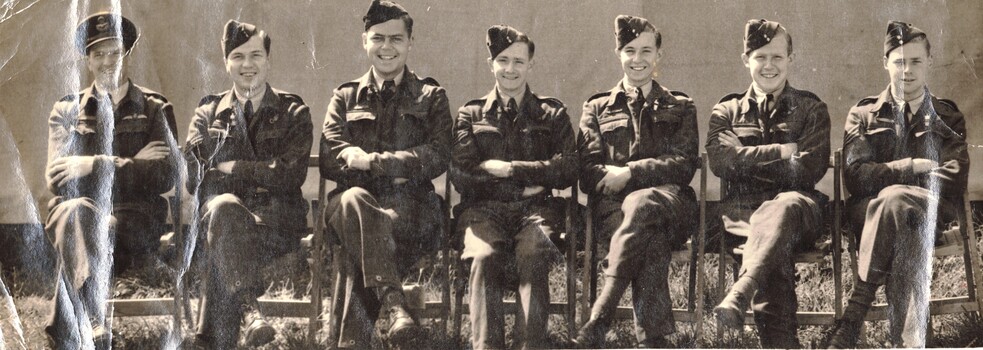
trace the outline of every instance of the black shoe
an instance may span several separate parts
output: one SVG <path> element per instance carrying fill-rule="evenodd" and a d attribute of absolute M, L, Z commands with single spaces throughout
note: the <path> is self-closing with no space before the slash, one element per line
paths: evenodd
<path fill-rule="evenodd" d="M 421 335 L 422 330 L 416 321 L 404 307 L 400 306 L 395 306 L 389 309 L 389 314 L 390 326 L 387 333 L 388 337 L 390 343 L 396 345 L 404 345 Z"/>
<path fill-rule="evenodd" d="M 107 328 L 102 325 L 95 325 L 92 329 L 92 339 L 95 349 L 111 349 L 111 332 Z"/>
<path fill-rule="evenodd" d="M 665 337 L 661 336 L 651 339 L 649 339 L 643 342 L 639 342 L 636 347 L 639 348 L 662 349 L 675 348 Z"/>
<path fill-rule="evenodd" d="M 827 338 L 829 340 L 826 346 L 829 349 L 849 349 L 856 348 L 858 343 L 863 321 L 855 321 L 844 319 L 839 319 L 834 322 L 834 326 L 829 332 Z"/>
<path fill-rule="evenodd" d="M 735 291 L 731 291 L 714 310 L 715 317 L 718 322 L 723 325 L 734 328 L 740 328 L 744 326 L 744 315 L 749 306 L 750 302 L 748 298 L 743 293 Z"/>
<path fill-rule="evenodd" d="M 268 344 L 274 340 L 277 331 L 267 322 L 263 319 L 258 317 L 251 321 L 249 325 L 245 330 L 244 335 L 244 342 L 246 346 L 257 347 Z"/>
<path fill-rule="evenodd" d="M 603 325 L 595 319 L 591 319 L 584 326 L 579 329 L 576 338 L 572 340 L 576 348 L 587 349 L 598 348 L 604 345 L 606 340 L 607 326 Z"/>

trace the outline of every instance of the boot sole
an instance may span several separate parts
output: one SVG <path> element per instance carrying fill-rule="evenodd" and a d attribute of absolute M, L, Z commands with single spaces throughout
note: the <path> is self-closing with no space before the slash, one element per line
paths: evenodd
<path fill-rule="evenodd" d="M 275 339 L 276 332 L 274 328 L 270 326 L 250 328 L 245 331 L 245 345 L 254 347 L 261 346 L 270 343 Z"/>
<path fill-rule="evenodd" d="M 719 306 L 713 309 L 717 322 L 723 325 L 733 328 L 742 328 L 744 325 L 744 317 L 743 312 L 738 311 L 734 309 L 719 307 Z"/>

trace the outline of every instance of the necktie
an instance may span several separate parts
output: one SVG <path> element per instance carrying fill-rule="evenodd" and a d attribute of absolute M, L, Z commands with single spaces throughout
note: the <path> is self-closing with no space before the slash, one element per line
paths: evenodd
<path fill-rule="evenodd" d="M 247 100 L 246 104 L 245 105 L 243 114 L 243 118 L 247 125 L 250 123 L 253 113 L 253 106 L 251 102 L 251 100 Z"/>
<path fill-rule="evenodd" d="M 762 102 L 759 106 L 760 114 L 759 114 L 762 127 L 763 131 L 763 136 L 766 140 L 770 140 L 770 119 L 773 109 L 773 94 L 767 94 Z"/>
<path fill-rule="evenodd" d="M 383 84 L 381 92 L 381 96 L 384 103 L 388 104 L 395 94 L 395 82 L 392 80 L 386 80 Z"/>
<path fill-rule="evenodd" d="M 635 90 L 636 97 L 632 104 L 632 113 L 637 116 L 640 114 L 645 102 L 645 97 L 643 91 L 639 86 Z"/>
<path fill-rule="evenodd" d="M 641 116 L 645 101 L 645 97 L 641 87 L 635 87 L 635 98 L 630 107 L 631 109 L 631 121 L 629 124 L 633 139 L 630 143 L 629 152 L 630 157 L 638 152 L 639 144 L 641 137 L 642 122 L 643 118 Z"/>
<path fill-rule="evenodd" d="M 506 112 L 511 120 L 514 121 L 517 117 L 518 113 L 518 109 L 517 104 L 514 98 L 510 98 L 507 104 L 506 111 Z"/>

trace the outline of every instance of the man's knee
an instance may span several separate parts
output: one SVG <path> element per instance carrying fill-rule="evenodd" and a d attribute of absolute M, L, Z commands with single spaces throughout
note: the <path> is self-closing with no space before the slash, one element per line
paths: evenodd
<path fill-rule="evenodd" d="M 242 207 L 243 205 L 240 199 L 235 194 L 225 193 L 220 195 L 216 196 L 209 200 L 206 206 L 209 212 L 210 212 L 214 215 L 221 215 L 233 208 Z"/>
<path fill-rule="evenodd" d="M 765 202 L 762 206 L 766 206 L 770 209 L 777 209 L 786 212 L 806 213 L 812 206 L 812 200 L 800 192 L 781 192 L 776 197 L 769 201 Z"/>
<path fill-rule="evenodd" d="M 353 187 L 344 191 L 340 196 L 340 200 L 341 208 L 358 208 L 370 201 L 374 199 L 374 196 L 368 191 L 360 187 Z"/>
<path fill-rule="evenodd" d="M 881 190 L 868 208 L 868 210 L 876 210 L 876 208 L 881 207 L 885 210 L 893 212 L 908 210 L 912 208 L 921 207 L 923 203 L 927 200 L 928 195 L 927 191 L 919 187 L 900 185 L 892 185 Z"/>

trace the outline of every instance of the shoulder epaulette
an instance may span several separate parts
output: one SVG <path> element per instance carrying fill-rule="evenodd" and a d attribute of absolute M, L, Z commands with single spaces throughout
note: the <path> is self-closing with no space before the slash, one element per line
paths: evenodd
<path fill-rule="evenodd" d="M 739 92 L 737 93 L 732 93 L 725 96 L 718 101 L 718 103 L 722 103 L 730 100 L 737 99 L 741 98 L 745 93 L 746 92 Z"/>
<path fill-rule="evenodd" d="M 564 107 L 564 106 L 563 102 L 558 99 L 553 97 L 546 96 L 544 97 L 539 97 L 540 101 L 543 102 L 553 108 L 560 108 Z"/>
<path fill-rule="evenodd" d="M 340 89 L 348 87 L 352 87 L 354 88 L 358 86 L 360 82 L 357 80 L 352 80 L 354 81 L 349 81 L 341 84 L 336 88 L 339 89 Z"/>
<path fill-rule="evenodd" d="M 590 102 L 597 99 L 603 97 L 608 96 L 612 93 L 610 91 L 607 91 L 603 92 L 597 93 L 591 96 L 587 99 L 587 102 Z"/>
<path fill-rule="evenodd" d="M 439 88 L 440 84 L 433 78 L 429 77 L 425 77 L 419 80 L 428 85 L 438 86 Z"/>
<path fill-rule="evenodd" d="M 817 95 L 810 91 L 804 90 L 795 90 L 796 93 L 802 96 L 813 99 L 817 101 L 821 101 L 821 100 Z"/>
<path fill-rule="evenodd" d="M 941 99 L 941 98 L 937 100 L 942 104 L 950 108 L 955 111 L 959 111 L 959 110 L 954 101 L 947 99 Z"/>
<path fill-rule="evenodd" d="M 858 106 L 858 107 L 875 103 L 879 98 L 879 96 L 869 96 L 864 98 L 863 98 L 855 105 Z"/>
<path fill-rule="evenodd" d="M 63 97 L 58 101 L 60 102 L 70 102 L 75 100 L 81 98 L 82 94 L 83 93 L 79 93 L 75 94 L 69 94 Z"/>
<path fill-rule="evenodd" d="M 222 96 L 221 94 L 217 95 L 207 95 L 205 96 L 199 101 L 198 106 L 202 106 L 208 104 L 221 100 Z"/>
<path fill-rule="evenodd" d="M 669 93 L 673 96 L 680 98 L 680 97 L 687 100 L 691 100 L 690 96 L 689 96 L 683 92 L 674 90 L 669 90 Z"/>
<path fill-rule="evenodd" d="M 465 107 L 469 106 L 473 106 L 476 105 L 480 106 L 484 105 L 485 101 L 485 99 L 481 98 L 477 99 L 473 99 L 464 104 Z"/>

